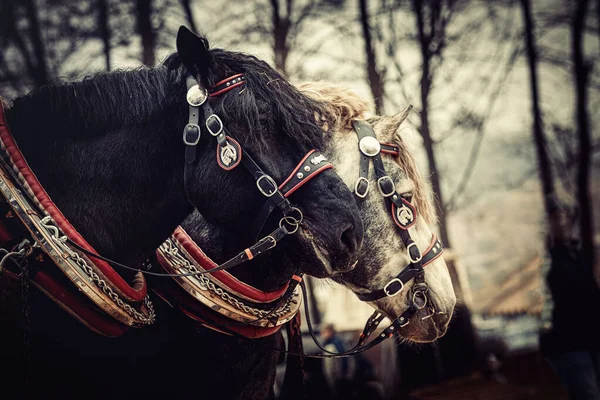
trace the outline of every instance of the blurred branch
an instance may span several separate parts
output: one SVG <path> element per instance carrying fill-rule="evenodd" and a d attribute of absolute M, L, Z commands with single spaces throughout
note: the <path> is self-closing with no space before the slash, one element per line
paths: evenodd
<path fill-rule="evenodd" d="M 109 15 L 107 0 L 97 0 L 98 12 L 98 24 L 100 32 L 100 36 L 103 44 L 104 49 L 105 61 L 105 69 L 110 72 L 111 69 L 111 48 L 110 41 L 111 37 L 109 25 L 108 23 Z"/>
<path fill-rule="evenodd" d="M 181 5 L 185 13 L 186 18 L 190 28 L 193 32 L 198 33 L 194 19 L 193 13 L 191 7 L 191 0 L 180 0 Z"/>
<path fill-rule="evenodd" d="M 377 62 L 372 40 L 370 23 L 366 0 L 359 0 L 360 20 L 363 36 L 365 52 L 367 75 L 367 79 L 373 97 L 375 108 L 375 113 L 380 114 L 383 110 L 384 106 L 383 102 L 384 98 L 383 75 L 383 72 L 377 68 Z"/>

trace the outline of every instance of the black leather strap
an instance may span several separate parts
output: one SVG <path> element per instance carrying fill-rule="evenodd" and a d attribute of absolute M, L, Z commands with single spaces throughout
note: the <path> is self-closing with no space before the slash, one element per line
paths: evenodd
<path fill-rule="evenodd" d="M 358 298 L 363 301 L 374 301 L 386 297 L 392 297 L 402 292 L 404 285 L 416 276 L 424 266 L 432 262 L 440 256 L 443 252 L 443 248 L 441 243 L 435 235 L 433 237 L 432 243 L 427 251 L 423 255 L 420 261 L 416 267 L 412 263 L 395 277 L 390 280 L 383 288 L 367 293 L 356 293 Z M 417 248 L 415 246 L 411 248 Z"/>
<path fill-rule="evenodd" d="M 255 221 L 256 237 L 259 237 L 262 230 L 269 217 L 276 208 L 280 208 L 284 216 L 289 215 L 289 211 L 285 205 L 290 204 L 287 197 L 304 184 L 317 176 L 325 170 L 333 167 L 321 153 L 316 150 L 312 150 L 301 160 L 280 186 L 276 190 L 274 194 L 265 202 Z"/>

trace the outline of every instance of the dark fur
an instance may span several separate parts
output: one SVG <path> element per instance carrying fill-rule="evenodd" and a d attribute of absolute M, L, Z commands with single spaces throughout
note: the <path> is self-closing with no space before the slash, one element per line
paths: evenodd
<path fill-rule="evenodd" d="M 99 74 L 79 82 L 41 88 L 16 101 L 7 112 L 9 126 L 31 167 L 57 206 L 86 239 L 102 254 L 136 266 L 159 246 L 192 209 L 183 189 L 183 149 L 181 133 L 187 120 L 185 71 L 195 66 L 183 66 L 179 55 L 173 55 L 157 68 Z M 194 367 L 193 357 L 205 357 L 202 352 L 181 355 L 173 366 L 174 352 L 167 348 L 189 334 L 189 326 L 169 319 L 169 312 L 159 305 L 157 326 L 133 331 L 118 339 L 107 339 L 91 333 L 36 291 L 31 298 L 33 359 L 35 390 L 47 397 L 116 397 L 157 393 L 159 387 L 169 389 L 180 383 L 160 378 L 163 369 L 168 368 L 167 376 L 172 378 L 176 367 L 191 372 Z M 231 93 L 211 101 L 231 134 L 278 180 L 286 176 L 309 148 L 322 145 L 323 133 L 315 121 L 321 110 L 320 105 L 303 96 L 265 63 L 251 56 L 213 49 L 203 65 L 196 65 L 195 71 L 206 71 L 200 79 L 213 83 L 234 73 L 244 72 L 247 78 L 247 88 L 239 94 Z M 249 229 L 264 200 L 256 189 L 253 179 L 241 168 L 226 173 L 216 164 L 214 142 L 205 134 L 200 142 L 189 199 L 207 219 L 224 229 L 231 248 L 242 249 L 253 242 L 253 233 Z M 332 171 L 327 171 L 295 193 L 292 200 L 306 210 L 307 226 L 324 246 L 333 264 L 345 265 L 354 258 L 362 236 L 362 224 L 350 192 Z M 8 375 L 0 375 L 2 392 L 19 389 L 18 383 L 23 376 L 17 360 L 21 360 L 21 341 L 17 328 L 21 323 L 17 310 L 0 309 L 1 343 L 0 358 L 4 365 L 15 365 Z M 289 237 L 281 248 L 303 268 L 319 265 L 312 251 L 297 237 Z M 207 52 L 205 40 L 183 35 L 185 47 L 199 46 Z M 193 380 L 188 387 L 191 393 L 202 396 L 202 388 L 193 386 Z M 194 57 L 182 53 L 183 60 L 203 63 Z M 209 344 L 216 335 L 203 334 Z M 267 226 L 273 229 L 276 219 Z M 131 274 L 120 271 L 127 279 Z"/>

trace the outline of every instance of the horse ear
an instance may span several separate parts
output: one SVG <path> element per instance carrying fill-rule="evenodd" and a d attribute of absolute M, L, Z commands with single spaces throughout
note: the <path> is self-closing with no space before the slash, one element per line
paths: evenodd
<path fill-rule="evenodd" d="M 200 75 L 205 82 L 208 76 L 208 72 L 213 60 L 212 56 L 209 50 L 209 44 L 206 38 L 197 35 L 184 26 L 180 26 L 177 36 L 176 43 L 178 53 L 182 62 L 189 72 L 195 75 Z"/>
<path fill-rule="evenodd" d="M 402 123 L 405 121 L 413 107 L 414 106 L 410 105 L 403 110 L 393 115 L 389 116 L 379 116 L 372 118 L 373 124 L 377 124 L 377 131 L 380 132 L 382 140 L 389 141 L 393 140 L 394 136 Z"/>

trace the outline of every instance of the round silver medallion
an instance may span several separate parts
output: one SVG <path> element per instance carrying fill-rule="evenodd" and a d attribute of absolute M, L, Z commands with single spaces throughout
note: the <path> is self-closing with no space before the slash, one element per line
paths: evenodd
<path fill-rule="evenodd" d="M 201 89 L 197 83 L 191 87 L 188 91 L 186 97 L 187 101 L 191 106 L 195 106 L 197 107 L 201 105 L 206 101 L 208 97 L 208 93 L 205 89 Z"/>
<path fill-rule="evenodd" d="M 362 153 L 368 156 L 372 157 L 380 153 L 381 147 L 379 142 L 376 138 L 371 136 L 367 136 L 362 138 L 359 143 L 359 148 Z"/>

